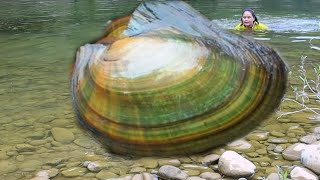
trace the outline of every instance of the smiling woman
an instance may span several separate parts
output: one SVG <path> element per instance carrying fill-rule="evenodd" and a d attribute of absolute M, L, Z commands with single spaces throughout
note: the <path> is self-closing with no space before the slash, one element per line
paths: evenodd
<path fill-rule="evenodd" d="M 244 8 L 241 19 L 241 23 L 236 26 L 235 29 L 238 30 L 242 31 L 247 30 L 247 31 L 258 30 L 262 31 L 267 30 L 268 30 L 268 27 L 265 25 L 259 22 L 252 8 L 247 8 L 245 10 Z"/>

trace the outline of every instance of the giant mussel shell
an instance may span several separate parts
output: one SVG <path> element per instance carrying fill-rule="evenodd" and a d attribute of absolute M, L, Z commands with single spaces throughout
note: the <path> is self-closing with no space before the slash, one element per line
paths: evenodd
<path fill-rule="evenodd" d="M 106 35 L 95 44 L 87 44 L 79 48 L 72 76 L 71 84 L 73 105 L 80 122 L 100 137 L 114 152 L 144 155 L 190 154 L 206 150 L 211 147 L 217 146 L 244 135 L 250 131 L 266 118 L 278 106 L 285 91 L 287 79 L 287 70 L 285 64 L 274 50 L 251 39 L 242 37 L 220 29 L 206 18 L 187 4 L 181 1 L 148 1 L 141 3 L 135 11 L 129 16 L 117 19 L 108 24 Z"/>

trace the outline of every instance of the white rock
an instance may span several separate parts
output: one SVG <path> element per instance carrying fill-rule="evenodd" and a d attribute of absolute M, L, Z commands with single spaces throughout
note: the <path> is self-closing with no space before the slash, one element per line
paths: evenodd
<path fill-rule="evenodd" d="M 149 173 L 140 173 L 142 174 L 137 174 L 133 176 L 131 180 L 153 180 L 153 175 Z"/>
<path fill-rule="evenodd" d="M 309 134 L 311 135 L 307 135 L 300 138 L 300 142 L 308 144 L 311 144 L 317 141 L 317 136 L 314 134 Z"/>
<path fill-rule="evenodd" d="M 97 162 L 91 162 L 87 165 L 87 169 L 91 171 L 92 172 L 98 172 L 103 169 L 102 168 Z"/>
<path fill-rule="evenodd" d="M 39 176 L 38 177 L 34 177 L 34 178 L 28 180 L 51 180 L 47 177 Z"/>
<path fill-rule="evenodd" d="M 320 126 L 315 128 L 314 128 L 313 132 L 316 134 L 320 134 Z"/>
<path fill-rule="evenodd" d="M 320 175 L 320 145 L 307 145 L 307 146 L 301 153 L 301 161 L 303 165 L 309 169 L 310 169 L 319 175 Z"/>
<path fill-rule="evenodd" d="M 300 160 L 301 158 L 301 151 L 306 148 L 307 145 L 302 143 L 296 143 L 292 145 L 285 149 L 282 153 L 284 159 L 289 160 Z"/>
<path fill-rule="evenodd" d="M 222 178 L 220 174 L 218 173 L 208 172 L 204 172 L 200 174 L 200 177 L 205 179 L 208 180 L 214 180 L 221 179 Z"/>
<path fill-rule="evenodd" d="M 187 180 L 207 180 L 205 179 L 200 177 L 194 176 L 190 176 L 192 177 L 188 177 Z"/>
<path fill-rule="evenodd" d="M 233 151 L 225 151 L 221 156 L 219 160 L 218 165 L 220 172 L 227 176 L 236 177 L 247 177 L 253 175 L 255 171 L 256 167 L 253 163 L 243 157 L 237 153 Z"/>
<path fill-rule="evenodd" d="M 266 179 L 267 180 L 281 180 L 281 179 L 278 173 L 272 173 L 268 175 Z"/>
<path fill-rule="evenodd" d="M 227 144 L 226 148 L 232 150 L 243 152 L 252 152 L 254 151 L 254 147 L 247 141 L 242 139 L 239 139 Z"/>
<path fill-rule="evenodd" d="M 171 179 L 180 180 L 186 180 L 188 177 L 187 173 L 174 166 L 169 165 L 165 165 L 160 167 L 158 172 L 160 177 Z"/>
<path fill-rule="evenodd" d="M 118 178 L 111 178 L 105 180 L 131 180 L 132 176 L 129 175 L 124 177 Z"/>
<path fill-rule="evenodd" d="M 49 179 L 49 173 L 47 171 L 43 170 L 44 171 L 40 171 L 35 175 L 38 177 L 48 177 Z"/>
<path fill-rule="evenodd" d="M 292 180 L 318 180 L 318 179 L 317 175 L 313 173 L 313 172 L 308 169 L 300 167 L 296 167 L 291 171 L 290 175 Z"/>

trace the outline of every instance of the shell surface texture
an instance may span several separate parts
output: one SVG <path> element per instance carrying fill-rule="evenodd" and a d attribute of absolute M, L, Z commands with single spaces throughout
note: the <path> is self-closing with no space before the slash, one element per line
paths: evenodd
<path fill-rule="evenodd" d="M 81 124 L 96 134 L 113 151 L 117 153 L 139 155 L 185 155 L 204 151 L 223 144 L 247 134 L 277 108 L 285 91 L 287 82 L 287 67 L 276 52 L 272 48 L 258 43 L 251 39 L 239 36 L 220 29 L 206 18 L 186 3 L 181 1 L 148 1 L 141 3 L 131 15 L 113 20 L 107 26 L 106 35 L 94 44 L 86 44 L 78 49 L 71 80 L 71 92 L 74 109 Z"/>

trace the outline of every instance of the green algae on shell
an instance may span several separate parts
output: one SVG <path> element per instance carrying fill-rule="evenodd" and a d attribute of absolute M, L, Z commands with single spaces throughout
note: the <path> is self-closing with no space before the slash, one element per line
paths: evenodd
<path fill-rule="evenodd" d="M 179 1 L 148 1 L 140 4 L 132 15 L 114 20 L 108 25 L 106 36 L 102 38 L 95 44 L 87 44 L 79 48 L 72 75 L 71 86 L 74 109 L 81 123 L 99 136 L 114 152 L 126 154 L 153 155 L 189 154 L 203 151 L 215 146 L 221 145 L 244 135 L 249 132 L 277 108 L 285 91 L 287 80 L 287 71 L 286 66 L 277 53 L 270 47 L 220 29 L 186 3 Z"/>

